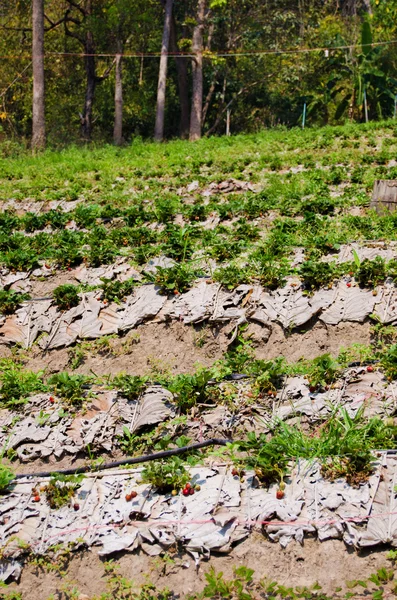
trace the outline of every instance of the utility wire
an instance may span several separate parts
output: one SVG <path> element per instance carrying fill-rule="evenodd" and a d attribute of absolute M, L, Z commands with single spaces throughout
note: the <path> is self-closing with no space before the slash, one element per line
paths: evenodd
<path fill-rule="evenodd" d="M 362 43 L 344 45 L 309 48 L 282 49 L 264 50 L 256 50 L 250 51 L 244 50 L 232 52 L 223 51 L 217 52 L 209 52 L 203 51 L 204 57 L 207 53 L 208 56 L 222 58 L 246 56 L 283 55 L 312 53 L 319 52 L 328 52 L 340 50 L 351 50 L 356 48 L 369 47 L 376 47 L 387 46 L 397 44 L 397 38 L 392 40 L 380 42 L 374 42 L 370 44 L 360 44 Z M 98 58 L 115 57 L 120 56 L 124 58 L 160 58 L 161 52 L 137 52 L 115 53 L 92 53 L 70 52 L 46 52 L 43 57 L 94 57 Z M 195 58 L 196 54 L 191 52 L 168 52 L 167 55 L 173 57 Z M 18 55 L 0 55 L 0 59 L 15 59 L 32 58 L 31 54 L 22 54 Z"/>

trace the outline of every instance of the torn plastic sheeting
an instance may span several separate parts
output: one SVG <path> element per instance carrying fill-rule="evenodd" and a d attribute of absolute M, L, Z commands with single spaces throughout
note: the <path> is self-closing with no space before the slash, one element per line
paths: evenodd
<path fill-rule="evenodd" d="M 397 501 L 395 489 L 397 482 L 397 457 L 384 456 L 384 461 L 381 467 L 381 471 L 378 488 L 373 500 L 370 515 L 373 517 L 368 520 L 366 528 L 359 528 L 354 524 L 351 529 L 356 532 L 357 539 L 356 544 L 359 547 L 364 547 L 387 543 L 397 547 Z"/>
<path fill-rule="evenodd" d="M 212 315 L 214 308 L 214 303 L 217 292 L 219 288 L 218 284 L 211 284 L 204 280 L 187 292 L 174 299 L 171 304 L 164 306 L 165 314 L 173 318 L 183 318 L 184 324 L 198 323 L 208 318 Z"/>
<path fill-rule="evenodd" d="M 132 297 L 130 297 L 124 310 L 120 312 L 121 322 L 120 331 L 124 331 L 134 327 L 146 319 L 155 317 L 164 305 L 167 297 L 160 295 L 157 287 L 153 285 L 146 285 L 138 288 Z"/>
<path fill-rule="evenodd" d="M 368 290 L 364 291 L 357 287 L 347 288 L 346 284 L 339 283 L 337 297 L 331 306 L 322 313 L 319 318 L 325 323 L 329 325 L 335 325 L 342 321 L 352 321 L 363 322 L 373 311 L 376 301 L 376 297 Z"/>
<path fill-rule="evenodd" d="M 17 581 L 19 580 L 22 569 L 22 567 L 20 563 L 16 561 L 9 561 L 2 559 L 0 562 L 0 580 L 4 582 L 10 579 Z"/>

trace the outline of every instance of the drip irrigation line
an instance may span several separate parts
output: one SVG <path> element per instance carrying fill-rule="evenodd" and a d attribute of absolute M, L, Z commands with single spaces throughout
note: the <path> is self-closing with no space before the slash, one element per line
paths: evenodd
<path fill-rule="evenodd" d="M 162 459 L 207 447 L 212 445 L 225 446 L 234 441 L 230 439 L 224 439 L 212 438 L 203 442 L 195 443 L 191 445 L 146 455 L 138 456 L 103 464 L 96 467 L 95 471 L 101 471 L 125 465 L 133 464 L 137 464 L 154 460 Z M 30 473 L 23 473 L 15 475 L 15 479 L 21 479 L 33 477 L 49 477 L 55 473 L 67 475 L 79 474 L 88 472 L 92 470 L 92 468 L 89 464 L 81 467 L 75 468 L 64 469 L 53 471 L 49 471 Z"/>

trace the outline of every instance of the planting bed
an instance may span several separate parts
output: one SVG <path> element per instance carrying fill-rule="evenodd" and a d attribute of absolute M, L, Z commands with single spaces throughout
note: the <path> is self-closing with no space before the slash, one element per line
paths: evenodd
<path fill-rule="evenodd" d="M 122 579 L 105 560 L 112 559 L 141 573 L 152 570 L 158 583 L 172 563 L 173 586 L 185 568 L 190 587 L 179 595 L 201 591 L 206 560 L 230 574 L 230 564 L 250 564 L 250 556 L 273 555 L 260 575 L 272 576 L 267 566 L 320 557 L 317 571 L 279 570 L 282 585 L 310 585 L 320 578 L 328 594 L 354 576 L 367 586 L 370 569 L 378 570 L 371 584 L 391 590 L 392 575 L 378 571 L 396 559 L 389 549 L 397 544 L 396 498 L 397 474 L 397 217 L 393 214 L 378 215 L 368 208 L 374 179 L 397 179 L 396 124 L 389 123 L 300 131 L 277 130 L 255 136 L 205 140 L 193 145 L 177 142 L 161 146 L 140 143 L 124 149 L 67 150 L 38 157 L 16 156 L 0 162 L 0 445 L 3 451 L 0 472 L 0 577 L 9 584 L 8 597 L 33 598 L 28 582 L 41 586 L 42 594 L 72 598 L 72 574 L 89 598 L 101 593 L 96 581 L 106 570 L 113 598 Z M 348 563 L 339 580 L 320 576 L 327 546 L 338 561 Z M 249 574 L 240 570 L 227 585 L 246 587 L 252 598 L 271 592 L 254 590 Z M 78 560 L 96 574 L 88 584 L 75 570 Z M 209 597 L 228 597 L 219 580 Z M 136 597 L 164 598 L 159 591 L 145 591 Z"/>

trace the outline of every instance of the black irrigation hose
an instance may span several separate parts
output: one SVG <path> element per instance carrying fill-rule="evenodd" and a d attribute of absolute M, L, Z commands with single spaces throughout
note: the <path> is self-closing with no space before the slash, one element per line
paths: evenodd
<path fill-rule="evenodd" d="M 134 457 L 129 458 L 109 463 L 105 463 L 95 468 L 95 471 L 100 471 L 118 467 L 123 465 L 136 464 L 161 459 L 206 447 L 212 445 L 226 446 L 228 443 L 232 443 L 233 440 L 229 439 L 224 439 L 212 438 L 205 441 L 182 447 L 142 456 Z M 35 473 L 17 474 L 14 479 L 20 479 L 32 477 L 48 477 L 55 473 L 67 475 L 79 474 L 88 472 L 92 470 L 90 464 L 73 469 L 65 469 Z"/>

